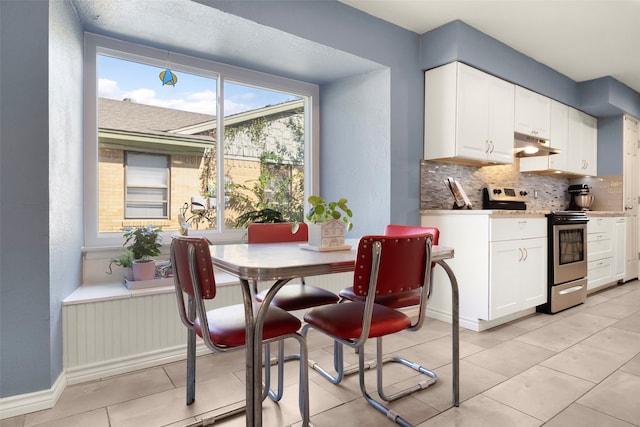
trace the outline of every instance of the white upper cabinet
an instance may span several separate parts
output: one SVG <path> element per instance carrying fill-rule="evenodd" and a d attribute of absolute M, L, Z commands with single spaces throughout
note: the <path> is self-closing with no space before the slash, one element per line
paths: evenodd
<path fill-rule="evenodd" d="M 508 164 L 513 162 L 514 85 L 461 63 L 455 62 L 425 72 L 425 119 L 424 150 L 425 160 L 444 160 L 463 163 L 477 163 L 481 164 L 498 163 Z"/>
<path fill-rule="evenodd" d="M 550 139 L 551 104 L 551 99 L 519 86 L 515 86 L 515 132 L 521 133 L 542 139 Z"/>
<path fill-rule="evenodd" d="M 568 151 L 568 166 L 567 170 L 569 173 L 586 176 L 597 176 L 597 119 L 573 108 L 569 108 L 569 121 L 568 136 L 569 140 Z"/>
<path fill-rule="evenodd" d="M 555 148 L 559 149 L 561 153 L 548 156 L 526 157 L 520 159 L 520 171 L 524 172 L 535 171 L 545 171 L 550 172 L 557 171 L 566 172 L 568 169 L 568 121 L 569 107 L 566 105 L 554 100 L 550 100 L 550 145 Z"/>

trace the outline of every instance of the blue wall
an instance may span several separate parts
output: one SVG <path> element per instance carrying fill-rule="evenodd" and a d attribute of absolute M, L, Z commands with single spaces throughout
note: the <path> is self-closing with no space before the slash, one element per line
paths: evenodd
<path fill-rule="evenodd" d="M 518 85 L 522 86 L 597 117 L 603 117 L 620 115 L 627 113 L 640 118 L 640 94 L 610 77 L 605 77 L 591 81 L 578 83 L 487 35 L 460 21 L 455 21 L 421 35 L 421 66 L 425 70 L 454 61 L 460 61 Z"/>
<path fill-rule="evenodd" d="M 72 8 L 67 2 L 49 2 L 0 1 L 0 81 L 1 139 L 0 172 L 0 335 L 0 398 L 50 389 L 63 372 L 62 310 L 61 301 L 81 283 L 82 212 L 82 77 L 82 31 Z M 37 402 L 40 397 L 34 397 L 31 402 Z"/>
<path fill-rule="evenodd" d="M 354 55 L 381 64 L 389 69 L 388 77 L 379 88 L 362 85 L 353 88 L 352 92 L 357 99 L 367 100 L 368 105 L 353 102 L 346 104 L 331 89 L 338 81 L 321 87 L 321 112 L 330 116 L 332 120 L 323 120 L 321 132 L 322 161 L 321 172 L 322 192 L 330 197 L 344 195 L 354 202 L 352 208 L 356 212 L 375 212 L 378 216 L 374 223 L 367 221 L 361 229 L 356 219 L 354 233 L 378 232 L 385 223 L 393 222 L 417 225 L 419 221 L 419 164 L 423 151 L 423 76 L 419 63 L 419 35 L 403 29 L 335 1 L 232 1 L 198 0 L 199 2 L 245 18 Z M 367 151 L 378 149 L 379 142 L 367 143 L 369 132 L 381 126 L 389 126 L 389 132 L 385 137 L 383 149 L 389 156 L 378 176 L 370 177 L 371 171 L 380 166 L 375 162 L 365 164 L 364 159 L 374 160 Z M 362 115 L 362 108 L 388 112 L 389 123 L 376 123 L 380 115 Z M 346 174 L 342 166 L 345 158 L 362 159 L 347 166 L 350 179 L 333 179 Z M 341 134 L 352 135 L 351 140 L 343 141 L 337 146 Z M 343 115 L 331 114 L 339 110 Z M 364 79 L 369 79 L 368 75 L 360 75 Z"/>
<path fill-rule="evenodd" d="M 82 28 L 68 2 L 28 2 L 0 0 L 0 72 L 2 76 L 0 183 L 0 256 L 0 398 L 48 389 L 62 371 L 62 343 L 60 323 L 60 300 L 81 281 L 82 167 L 79 156 L 82 151 L 81 125 L 82 121 L 81 83 Z M 423 149 L 423 70 L 457 59 L 590 113 L 603 108 L 609 117 L 629 113 L 640 118 L 640 95 L 609 78 L 578 84 L 459 21 L 420 36 L 334 1 L 227 1 L 201 0 L 200 3 L 382 65 L 379 69 L 321 85 L 321 124 L 322 192 L 329 197 L 348 195 L 352 208 L 368 219 L 356 222 L 357 234 L 378 231 L 388 222 L 419 224 L 419 165 Z M 603 132 L 604 144 L 617 144 L 615 132 Z M 62 73 L 65 84 L 54 78 Z M 607 130 L 613 122 L 601 121 Z M 25 265 L 33 260 L 37 268 Z"/>

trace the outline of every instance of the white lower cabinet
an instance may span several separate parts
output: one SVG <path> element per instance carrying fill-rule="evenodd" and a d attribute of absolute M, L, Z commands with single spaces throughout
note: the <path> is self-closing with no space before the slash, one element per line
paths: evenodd
<path fill-rule="evenodd" d="M 440 228 L 440 245 L 453 247 L 455 252 L 454 258 L 447 261 L 455 273 L 458 281 L 460 301 L 459 308 L 461 326 L 474 330 L 483 330 L 514 319 L 524 310 L 533 308 L 547 301 L 547 253 L 546 218 L 524 216 L 515 218 L 491 217 L 490 212 L 472 211 L 468 214 L 451 214 L 446 210 L 441 214 L 422 215 L 422 225 Z M 451 294 L 448 288 L 448 279 L 441 268 L 435 268 L 433 293 L 427 307 L 427 315 L 445 321 L 451 318 Z"/>
<path fill-rule="evenodd" d="M 587 289 L 592 291 L 606 285 L 616 282 L 624 278 L 626 238 L 626 219 L 623 217 L 591 217 L 587 226 L 588 280 Z"/>
<path fill-rule="evenodd" d="M 537 237 L 500 241 L 491 241 L 490 246 L 490 258 L 491 262 L 489 296 L 489 320 L 499 318 L 529 308 L 535 307 L 546 302 L 547 294 L 546 272 L 547 268 L 547 237 L 539 237 L 540 234 L 545 235 L 545 228 L 536 234 L 536 227 L 529 225 L 527 220 L 521 220 L 514 227 L 529 228 L 529 235 Z M 514 224 L 502 224 L 506 220 L 492 220 L 492 227 L 511 229 Z M 518 234 L 513 232 L 512 237 Z"/>

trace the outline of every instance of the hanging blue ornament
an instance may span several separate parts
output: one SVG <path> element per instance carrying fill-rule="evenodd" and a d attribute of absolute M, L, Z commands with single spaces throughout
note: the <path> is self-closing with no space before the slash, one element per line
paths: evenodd
<path fill-rule="evenodd" d="M 175 87 L 175 85 L 178 81 L 177 77 L 171 70 L 167 68 L 166 70 L 161 72 L 159 75 L 159 77 L 162 82 L 163 86 L 167 84 L 169 84 Z"/>

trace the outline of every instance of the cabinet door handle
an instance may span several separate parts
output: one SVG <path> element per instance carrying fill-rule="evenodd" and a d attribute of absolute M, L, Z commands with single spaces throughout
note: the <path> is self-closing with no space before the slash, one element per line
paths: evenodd
<path fill-rule="evenodd" d="M 528 252 L 526 248 L 523 248 L 523 251 L 525 255 L 523 261 L 526 261 L 528 258 Z"/>
<path fill-rule="evenodd" d="M 522 262 L 523 260 L 524 254 L 522 248 L 518 248 L 520 256 L 519 255 L 519 259 L 518 262 Z"/>

